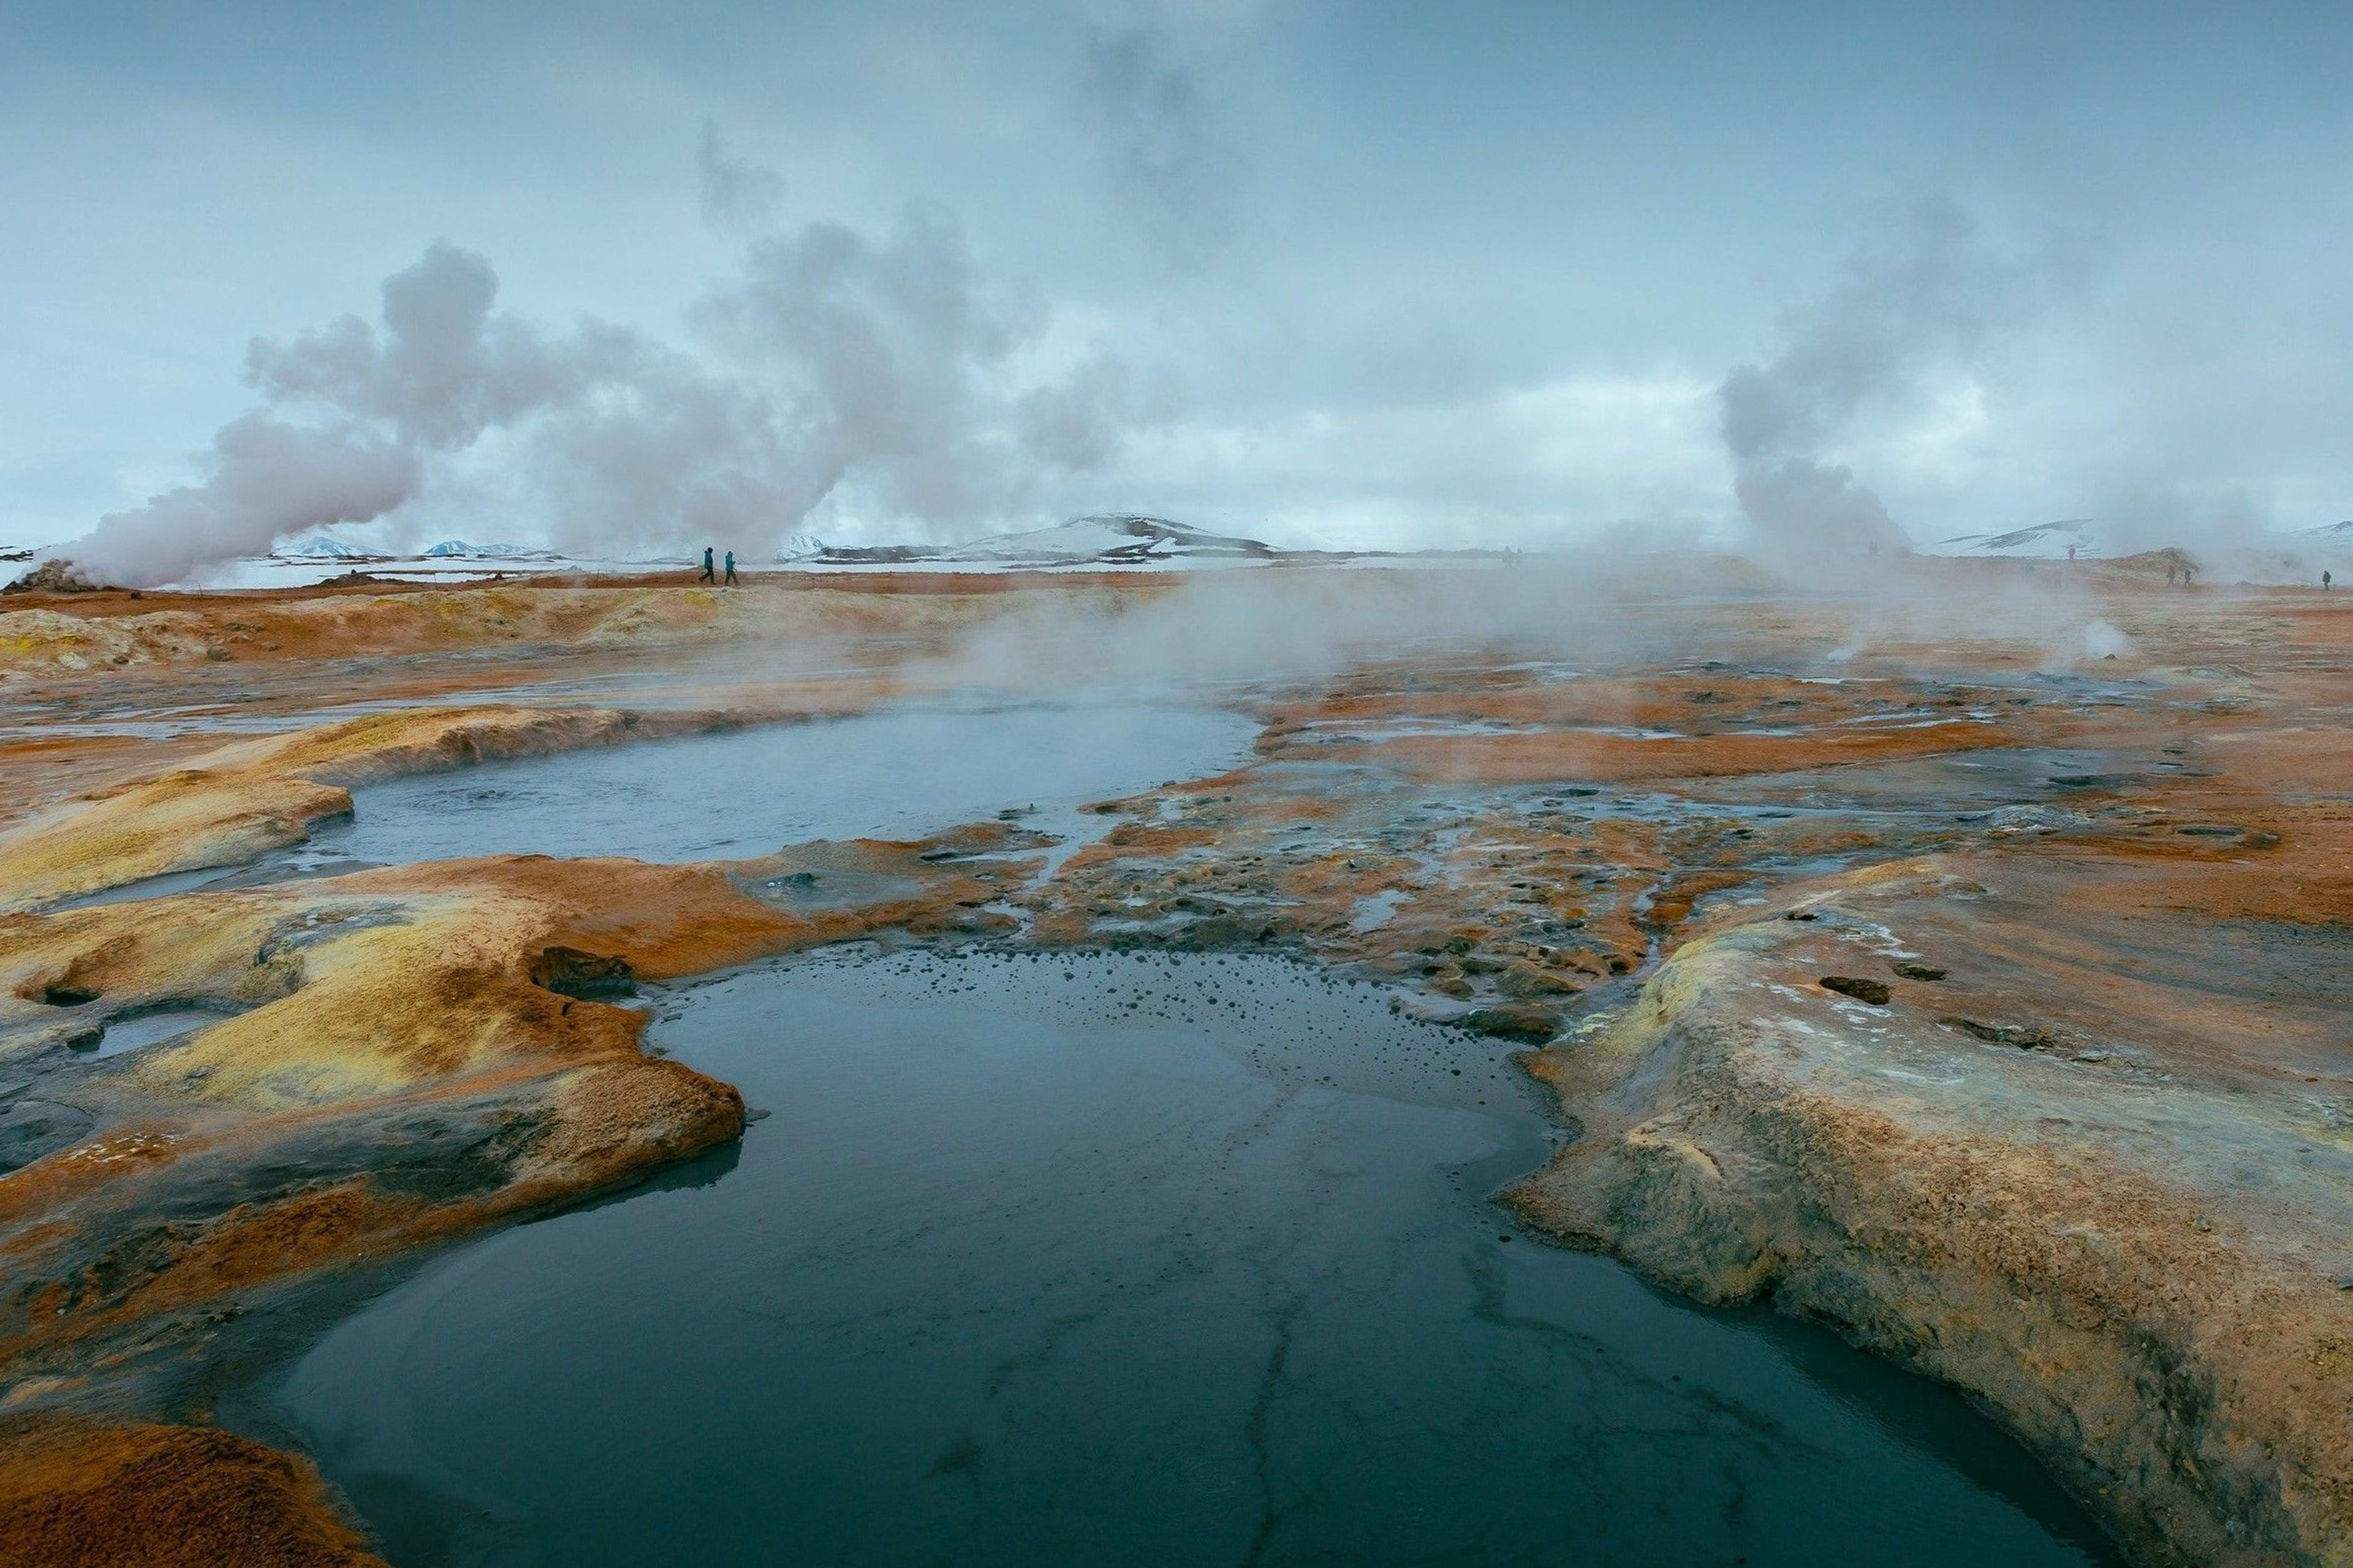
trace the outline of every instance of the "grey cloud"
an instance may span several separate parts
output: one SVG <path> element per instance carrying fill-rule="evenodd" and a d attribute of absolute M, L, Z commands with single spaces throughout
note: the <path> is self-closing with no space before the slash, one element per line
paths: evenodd
<path fill-rule="evenodd" d="M 700 208 L 705 222 L 717 228 L 755 231 L 771 225 L 779 211 L 786 186 L 782 176 L 774 170 L 733 155 L 723 144 L 715 121 L 704 121 L 697 143 L 697 163 L 700 179 Z"/>
<path fill-rule="evenodd" d="M 1104 354 L 1090 361 L 1060 384 L 1038 388 L 1024 395 L 1016 407 L 1021 447 L 1035 460 L 1071 471 L 1089 471 L 1102 467 L 1116 457 L 1137 414 L 1133 374 L 1125 363 Z"/>
<path fill-rule="evenodd" d="M 1166 36 L 1154 28 L 1134 27 L 1093 36 L 1088 41 L 1082 97 L 1100 136 L 1103 175 L 1120 206 L 1151 250 L 1179 268 L 1198 268 L 1226 246 L 1236 233 L 1235 190 L 1242 170 L 1240 154 L 1219 132 L 1196 71 L 1175 59 Z"/>

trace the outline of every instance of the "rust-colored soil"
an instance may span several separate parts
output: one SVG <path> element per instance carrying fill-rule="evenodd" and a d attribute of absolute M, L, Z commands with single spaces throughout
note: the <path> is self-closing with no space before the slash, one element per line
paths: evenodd
<path fill-rule="evenodd" d="M 763 717 L 850 710 L 905 689 L 913 664 L 1019 605 L 1123 610 L 1208 584 L 902 576 L 712 592 L 656 582 L 0 603 L 0 674 L 39 672 L 48 701 L 1 760 L 0 1061 L 90 1125 L 0 1180 L 0 1366 L 32 1405 L 103 1405 L 159 1343 L 201 1346 L 223 1304 L 616 1184 L 734 1135 L 744 1113 L 733 1089 L 640 1051 L 638 1012 L 552 985 L 613 963 L 656 981 L 878 931 L 1120 946 L 1282 949 L 1395 984 L 1414 1011 L 1523 1042 L 1579 1135 L 1510 1195 L 1531 1222 L 1703 1298 L 1770 1300 L 1970 1391 L 2151 1563 L 2353 1563 L 2353 1012 L 2352 605 L 2297 591 L 2168 591 L 2157 558 L 2082 570 L 1927 563 L 1926 607 L 1765 598 L 1627 608 L 1628 651 L 1436 643 L 1233 693 L 1267 721 L 1251 763 L 1100 805 L 1109 831 L 1036 885 L 1008 876 L 1038 841 L 996 824 L 936 845 L 809 845 L 760 863 L 695 867 L 503 857 L 64 910 L 57 901 L 175 868 L 231 865 L 300 837 L 367 778 Z M 301 1464 L 199 1428 L 32 1424 L 0 1450 L 0 1492 L 66 1521 L 109 1454 L 155 1451 L 156 1504 L 351 1552 Z M 194 1001 L 238 1011 L 197 1035 L 108 1065 L 68 1048 L 89 1017 Z M 103 732 L 109 682 L 137 681 L 138 705 L 269 712 L 281 735 L 185 734 L 141 746 Z M 762 896 L 802 870 L 850 872 L 862 898 L 821 905 Z M 329 690 L 449 706 L 302 719 Z M 581 705 L 547 693 L 580 675 L 627 676 L 631 698 Z M 2094 617 L 2120 629 L 2116 659 L 2073 644 Z M 2027 616 L 1972 595 L 2039 594 Z"/>
<path fill-rule="evenodd" d="M 0 1563 L 26 1568 L 381 1568 L 380 1561 L 333 1509 L 310 1461 L 207 1427 L 109 1424 L 65 1416 L 0 1416 Z"/>

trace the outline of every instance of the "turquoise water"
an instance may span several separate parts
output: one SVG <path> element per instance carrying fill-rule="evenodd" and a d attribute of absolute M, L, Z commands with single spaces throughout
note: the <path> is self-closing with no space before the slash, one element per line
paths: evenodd
<path fill-rule="evenodd" d="M 451 1252 L 351 1317 L 248 1399 L 257 1430 L 302 1444 L 372 1522 L 395 1564 L 1428 1563 L 2076 1564 L 2110 1562 L 2091 1523 L 2010 1443 L 1949 1394 L 1769 1314 L 1704 1312 L 1651 1292 L 1615 1265 L 1519 1234 L 1486 1195 L 1546 1156 L 1550 1131 L 1502 1049 L 1398 1016 L 1382 993 L 1272 959 L 858 951 L 756 967 L 658 999 L 654 1039 L 769 1111 L 732 1148 L 628 1196 L 501 1232 Z"/>

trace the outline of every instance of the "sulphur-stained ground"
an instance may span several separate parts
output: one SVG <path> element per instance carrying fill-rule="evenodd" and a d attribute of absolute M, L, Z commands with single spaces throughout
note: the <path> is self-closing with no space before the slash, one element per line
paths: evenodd
<path fill-rule="evenodd" d="M 2353 1564 L 2353 812 L 2345 739 L 2353 617 L 2334 594 L 2192 588 L 2113 569 L 2015 595 L 1995 568 L 1921 566 L 1906 588 L 1935 607 L 1742 590 L 1704 604 L 1644 590 L 1562 609 L 1557 636 L 1525 613 L 1369 635 L 1334 605 L 1403 603 L 1398 574 L 1267 571 L 1251 581 L 838 578 L 726 594 L 657 582 L 230 595 L 61 595 L 0 615 L 0 1560 L 47 1561 L 80 1531 L 91 1562 L 182 1561 L 150 1542 L 243 1530 L 251 1562 L 364 1562 L 365 1544 L 304 1464 L 205 1426 L 201 1366 L 243 1315 L 480 1227 L 620 1185 L 740 1131 L 734 1091 L 642 1049 L 629 991 L 792 948 L 883 932 L 963 942 L 1282 950 L 1394 984 L 1400 1007 L 1521 1043 L 1574 1137 L 1505 1196 L 1535 1226 L 1706 1300 L 1768 1300 L 1971 1393 L 2150 1563 Z M 979 697 L 1041 626 L 1070 649 L 1051 684 L 1155 673 L 1262 722 L 1244 766 L 1092 805 L 1100 834 L 1073 852 L 1013 823 L 980 823 L 924 842 L 779 846 L 767 859 L 683 866 L 510 856 L 287 880 L 174 878 L 251 863 L 352 808 L 351 787 L 397 773 L 870 708 L 916 691 Z M 1287 635 L 1257 669 L 1187 651 L 1187 620 L 1230 630 L 1289 602 L 1352 628 L 1311 650 Z M 201 1025 L 135 1053 L 93 1053 L 105 1030 L 185 1012 Z M 104 1531 L 88 1524 L 98 1488 L 125 1500 Z"/>

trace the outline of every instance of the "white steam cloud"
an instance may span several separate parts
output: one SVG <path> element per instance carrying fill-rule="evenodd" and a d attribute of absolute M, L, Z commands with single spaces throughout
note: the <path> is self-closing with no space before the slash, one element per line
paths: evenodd
<path fill-rule="evenodd" d="M 454 459 L 494 434 L 513 451 L 550 513 L 553 542 L 581 554 L 781 539 L 827 497 L 845 489 L 908 524 L 936 531 L 1006 515 L 1048 475 L 1098 466 L 1119 449 L 1130 418 L 1124 366 L 1103 354 L 1042 376 L 1016 363 L 1045 336 L 1044 314 L 1011 305 L 984 286 L 954 222 L 917 213 L 881 239 L 828 222 L 753 242 L 741 277 L 704 297 L 689 319 L 715 352 L 706 357 L 593 318 L 559 331 L 495 308 L 499 279 L 486 258 L 442 241 L 383 284 L 380 324 L 348 316 L 285 342 L 254 342 L 246 374 L 262 405 L 225 426 L 204 458 L 206 479 L 109 517 L 62 552 L 91 577 L 134 585 L 168 584 L 321 525 L 376 520 L 428 492 Z M 708 132 L 702 146 L 705 202 L 732 220 L 754 216 L 782 191 L 765 172 L 732 162 Z"/>
<path fill-rule="evenodd" d="M 1918 399 L 1930 373 L 1965 363 L 2030 300 L 2024 273 L 1989 252 L 1970 216 L 1951 202 L 1936 199 L 1915 207 L 1889 246 L 1860 253 L 1825 297 L 1785 321 L 1783 345 L 1767 363 L 1738 366 L 1725 378 L 1717 392 L 1722 435 L 1735 465 L 1735 490 L 1743 511 L 1766 544 L 1810 565 L 1909 551 L 1909 541 L 1875 494 L 1830 455 L 1865 413 L 1902 410 Z"/>

